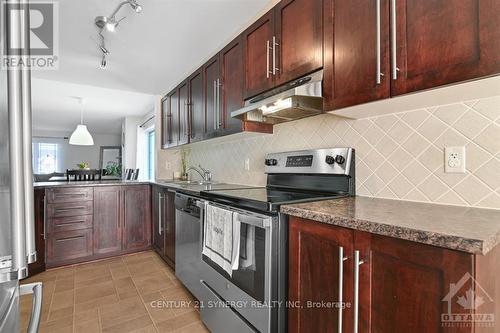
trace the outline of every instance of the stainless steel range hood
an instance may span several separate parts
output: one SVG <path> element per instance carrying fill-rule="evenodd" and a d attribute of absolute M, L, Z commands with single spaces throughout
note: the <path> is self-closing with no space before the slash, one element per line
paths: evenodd
<path fill-rule="evenodd" d="M 321 114 L 323 110 L 322 83 L 323 75 L 323 71 L 318 71 L 265 93 L 246 101 L 243 108 L 232 112 L 230 116 L 246 121 L 251 121 L 274 124 L 290 121 Z"/>

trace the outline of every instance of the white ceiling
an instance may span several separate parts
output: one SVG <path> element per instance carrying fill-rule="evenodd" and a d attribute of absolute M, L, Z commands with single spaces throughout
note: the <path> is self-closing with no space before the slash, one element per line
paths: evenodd
<path fill-rule="evenodd" d="M 101 54 L 97 44 L 97 29 L 94 25 L 94 18 L 99 15 L 110 15 L 121 0 L 59 0 L 59 71 L 33 71 L 33 90 L 34 128 L 46 130 L 71 131 L 79 121 L 79 106 L 71 96 L 80 96 L 87 99 L 86 120 L 90 130 L 99 133 L 119 133 L 122 118 L 126 116 L 139 116 L 151 111 L 155 95 L 163 95 L 208 59 L 261 14 L 278 0 L 137 0 L 143 7 L 142 13 L 137 14 L 125 5 L 117 15 L 117 19 L 126 16 L 114 33 L 106 32 L 106 46 L 110 52 L 106 70 L 99 69 Z"/>
<path fill-rule="evenodd" d="M 79 0 L 59 0 L 59 15 L 60 53 L 59 71 L 40 71 L 33 73 L 34 77 L 151 94 L 162 95 L 200 65 L 228 42 L 265 10 L 273 4 L 276 0 L 138 0 L 143 6 L 143 13 L 137 14 L 128 6 L 123 6 L 116 18 L 126 16 L 114 32 L 105 32 L 106 46 L 111 53 L 108 59 L 108 68 L 104 70 L 99 69 L 101 53 L 97 45 L 97 29 L 94 24 L 94 18 L 99 15 L 110 15 L 121 0 Z"/>
<path fill-rule="evenodd" d="M 81 107 L 76 97 L 83 97 L 85 101 L 84 110 L 84 123 L 88 126 L 90 133 L 98 133 L 109 134 L 121 132 L 121 125 L 123 117 L 144 115 L 154 110 L 155 97 L 151 95 L 84 85 L 39 79 L 32 79 L 33 128 L 37 131 L 51 131 L 72 132 L 80 120 Z"/>

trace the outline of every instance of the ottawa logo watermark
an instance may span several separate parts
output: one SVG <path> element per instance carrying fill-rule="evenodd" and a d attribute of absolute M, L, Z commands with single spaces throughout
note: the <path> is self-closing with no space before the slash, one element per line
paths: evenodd
<path fill-rule="evenodd" d="M 447 303 L 447 312 L 441 314 L 441 319 L 442 327 L 495 327 L 495 316 L 491 309 L 494 302 L 492 298 L 487 292 L 474 278 L 470 273 L 466 273 L 457 283 L 450 284 L 449 293 L 441 300 Z"/>
<path fill-rule="evenodd" d="M 1 8 L 2 22 L 4 18 L 13 25 L 19 24 L 24 28 L 27 24 L 25 18 L 29 15 L 29 50 L 24 39 L 15 38 L 12 30 L 2 33 L 1 48 L 1 62 L 0 66 L 2 70 L 20 67 L 24 69 L 28 68 L 32 70 L 57 70 L 59 67 L 59 3 L 55 1 L 29 1 L 29 6 L 27 6 L 27 2 L 23 2 L 15 4 L 7 1 L 2 1 Z M 8 37 L 10 37 L 10 46 L 7 42 Z M 12 36 L 5 36 L 9 32 Z"/>

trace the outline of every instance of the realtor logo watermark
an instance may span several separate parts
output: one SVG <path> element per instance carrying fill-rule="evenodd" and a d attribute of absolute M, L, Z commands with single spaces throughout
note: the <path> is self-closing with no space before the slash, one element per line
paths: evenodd
<path fill-rule="evenodd" d="M 485 309 L 494 302 L 492 298 L 486 291 L 474 278 L 470 273 L 466 273 L 457 283 L 450 284 L 450 288 L 448 294 L 441 300 L 447 303 L 447 312 L 441 314 L 441 322 L 443 327 L 472 327 L 473 325 L 477 327 L 495 327 L 495 317 L 494 313 L 490 313 Z M 464 286 L 469 288 L 464 292 Z M 462 309 L 466 311 L 456 311 Z"/>
<path fill-rule="evenodd" d="M 11 38 L 10 46 L 6 41 L 7 36 L 2 33 L 2 45 L 1 68 L 6 69 L 20 67 L 35 70 L 57 70 L 59 62 L 59 27 L 58 23 L 59 13 L 58 2 L 44 1 L 29 1 L 29 10 L 26 2 L 21 2 L 21 4 L 14 4 L 6 1 L 2 1 L 2 17 L 6 18 L 14 24 L 20 20 L 20 24 L 24 27 L 26 23 L 25 19 L 29 11 L 29 40 L 30 46 L 29 53 L 26 43 L 21 39 Z"/>

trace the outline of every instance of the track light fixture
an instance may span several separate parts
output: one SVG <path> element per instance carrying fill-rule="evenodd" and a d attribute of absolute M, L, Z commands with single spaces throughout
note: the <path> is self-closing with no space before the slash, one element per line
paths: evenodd
<path fill-rule="evenodd" d="M 143 8 L 136 0 L 127 0 L 121 2 L 113 12 L 110 16 L 97 16 L 95 19 L 95 24 L 99 29 L 99 36 L 101 40 L 99 47 L 102 53 L 100 68 L 104 69 L 107 64 L 107 57 L 110 53 L 105 46 L 105 39 L 103 33 L 104 30 L 111 32 L 114 32 L 122 20 L 125 19 L 125 16 L 120 19 L 116 19 L 116 15 L 122 7 L 128 4 L 136 13 L 141 13 Z"/>

